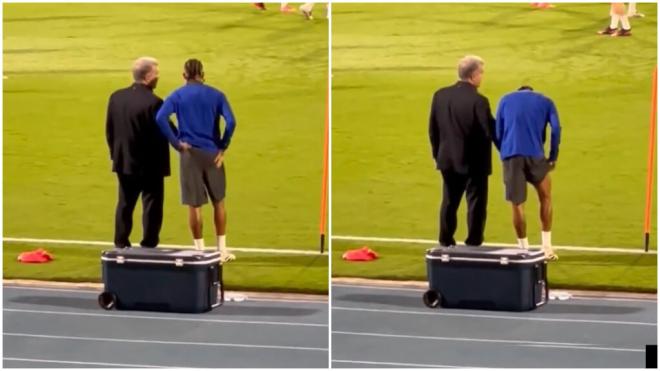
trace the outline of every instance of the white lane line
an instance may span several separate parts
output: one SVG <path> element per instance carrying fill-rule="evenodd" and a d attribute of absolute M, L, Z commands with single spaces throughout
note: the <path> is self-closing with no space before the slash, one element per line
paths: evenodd
<path fill-rule="evenodd" d="M 114 363 L 96 362 L 70 361 L 43 359 L 20 358 L 10 357 L 3 357 L 4 362 L 5 361 L 28 362 L 37 363 L 66 364 L 75 365 L 100 366 L 117 367 L 142 368 L 180 368 L 180 366 L 167 366 L 155 365 L 133 364 Z"/>
<path fill-rule="evenodd" d="M 645 349 L 627 348 L 619 348 L 599 346 L 579 346 L 569 347 L 550 345 L 543 345 L 523 344 L 519 346 L 527 347 L 531 347 L 550 348 L 558 348 L 582 350 L 598 350 L 609 351 L 632 352 L 638 352 L 645 353 L 646 351 Z"/>
<path fill-rule="evenodd" d="M 352 364 L 373 365 L 389 366 L 412 367 L 437 368 L 474 368 L 476 367 L 464 366 L 443 365 L 433 364 L 425 364 L 411 363 L 389 362 L 361 361 L 355 360 L 348 360 L 332 359 L 331 362 L 336 363 Z"/>
<path fill-rule="evenodd" d="M 476 318 L 482 318 L 495 319 L 532 321 L 547 322 L 581 323 L 594 324 L 623 325 L 630 325 L 656 327 L 657 323 L 627 321 L 597 320 L 579 319 L 568 319 L 541 317 L 504 316 L 498 315 L 475 314 L 459 313 L 450 313 L 426 311 L 409 311 L 399 310 L 377 309 L 333 306 L 331 310 L 380 313 L 401 314 L 440 316 L 453 317 Z"/>
<path fill-rule="evenodd" d="M 425 239 L 401 238 L 373 237 L 369 236 L 352 236 L 332 235 L 332 240 L 371 242 L 402 243 L 433 245 L 437 245 L 439 243 L 435 240 Z M 556 250 L 577 251 L 584 252 L 607 253 L 641 254 L 647 253 L 643 249 L 639 249 L 612 247 L 597 247 L 575 246 L 558 246 L 556 245 L 552 247 Z M 493 242 L 484 242 L 484 245 L 496 247 L 518 247 L 517 244 Z M 657 254 L 657 250 L 649 250 L 647 254 Z M 540 248 L 540 246 L 534 246 L 536 248 Z"/>
<path fill-rule="evenodd" d="M 211 319 L 201 318 L 166 317 L 164 316 L 143 316 L 127 314 L 108 314 L 79 312 L 59 311 L 31 310 L 23 309 L 3 308 L 4 312 L 39 314 L 54 315 L 63 316 L 113 318 L 128 319 L 177 321 L 186 322 L 213 323 L 242 324 L 267 325 L 282 326 L 305 327 L 327 328 L 328 324 L 310 323 L 284 322 L 258 321 L 232 320 Z"/>
<path fill-rule="evenodd" d="M 567 342 L 546 342 L 542 341 L 520 340 L 493 339 L 473 338 L 448 337 L 432 336 L 412 335 L 377 333 L 354 332 L 344 331 L 332 331 L 333 334 L 374 337 L 397 338 L 423 340 L 431 340 L 457 342 L 468 342 L 472 343 L 476 342 L 509 344 L 520 345 L 527 344 L 541 346 L 569 347 L 582 346 L 600 346 L 597 344 L 575 343 Z"/>
<path fill-rule="evenodd" d="M 64 292 L 81 293 L 98 295 L 101 291 L 95 291 L 87 289 L 72 289 L 56 288 L 34 287 L 20 286 L 4 285 L 3 288 L 7 289 L 24 290 L 43 291 Z M 296 303 L 303 303 L 318 304 L 327 305 L 327 301 L 312 300 L 298 299 L 281 299 L 259 298 L 250 297 L 248 301 L 261 302 L 273 302 Z M 225 292 L 226 298 L 232 296 L 231 292 Z"/>
<path fill-rule="evenodd" d="M 28 243 L 51 244 L 79 245 L 98 246 L 103 246 L 114 247 L 114 243 L 105 241 L 76 240 L 49 239 L 14 237 L 3 237 L 3 241 L 8 242 L 21 242 Z M 327 252 L 321 253 L 317 251 L 309 250 L 285 249 L 253 248 L 251 247 L 228 247 L 228 250 L 233 251 L 253 253 L 300 255 L 327 255 Z M 193 247 L 189 245 L 169 244 L 159 244 L 159 247 L 164 248 L 185 248 L 190 249 Z"/>
<path fill-rule="evenodd" d="M 424 293 L 427 289 L 418 288 L 402 287 L 380 286 L 359 285 L 343 284 L 332 284 L 332 287 L 365 289 L 372 290 L 383 290 L 409 292 Z M 572 296 L 571 299 L 574 299 L 586 301 L 606 301 L 629 302 L 638 302 L 657 303 L 657 300 L 647 299 L 626 298 L 624 297 L 619 298 L 607 297 L 583 296 Z M 565 290 L 557 289 L 557 291 L 566 291 L 570 292 L 572 290 Z M 550 292 L 556 291 L 551 289 Z"/>
<path fill-rule="evenodd" d="M 172 341 L 166 341 L 154 339 L 136 339 L 114 338 L 83 337 L 71 336 L 48 335 L 20 333 L 13 333 L 3 332 L 3 336 L 16 337 L 48 339 L 63 340 L 88 341 L 126 343 L 153 344 L 185 346 L 218 347 L 241 348 L 254 348 L 280 350 L 320 351 L 323 352 L 328 351 L 328 348 L 303 347 L 295 346 L 264 345 L 256 344 L 221 343 L 207 342 L 194 342 Z"/>

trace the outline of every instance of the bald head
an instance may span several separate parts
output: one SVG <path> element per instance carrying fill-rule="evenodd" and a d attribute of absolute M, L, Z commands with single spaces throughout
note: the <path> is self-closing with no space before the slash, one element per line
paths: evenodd
<path fill-rule="evenodd" d="M 458 68 L 458 75 L 460 80 L 468 82 L 477 87 L 479 87 L 482 79 L 484 62 L 482 58 L 473 55 L 469 55 L 464 57 L 459 61 Z"/>
<path fill-rule="evenodd" d="M 134 61 L 132 69 L 132 73 L 134 82 L 144 84 L 154 89 L 157 83 L 159 74 L 158 66 L 158 62 L 155 58 L 149 57 L 140 57 Z"/>

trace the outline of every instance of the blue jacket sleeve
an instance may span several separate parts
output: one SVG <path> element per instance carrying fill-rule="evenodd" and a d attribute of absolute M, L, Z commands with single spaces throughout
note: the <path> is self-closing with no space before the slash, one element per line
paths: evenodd
<path fill-rule="evenodd" d="M 557 111 L 555 106 L 553 102 L 549 99 L 548 121 L 551 127 L 551 143 L 550 148 L 549 161 L 553 162 L 557 160 L 558 156 L 560 140 L 561 136 L 561 128 Z"/>
<path fill-rule="evenodd" d="M 499 102 L 496 114 L 495 131 L 493 140 L 498 151 L 500 151 L 501 147 L 504 130 L 504 98 Z"/>
<path fill-rule="evenodd" d="M 218 111 L 219 115 L 223 117 L 225 121 L 225 130 L 222 136 L 220 146 L 223 151 L 228 149 L 231 140 L 236 126 L 236 121 L 232 111 L 229 103 L 224 94 L 220 96 Z"/>
<path fill-rule="evenodd" d="M 169 117 L 175 112 L 173 100 L 173 96 L 171 94 L 165 101 L 159 110 L 156 116 L 156 121 L 161 131 L 175 149 L 179 150 L 179 141 L 176 135 L 170 126 L 169 121 Z"/>

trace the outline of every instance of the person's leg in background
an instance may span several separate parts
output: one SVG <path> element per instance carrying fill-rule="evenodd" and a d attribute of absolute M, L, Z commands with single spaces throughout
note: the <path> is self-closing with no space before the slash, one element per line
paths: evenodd
<path fill-rule="evenodd" d="M 440 212 L 440 226 L 439 243 L 443 246 L 454 246 L 456 243 L 454 236 L 457 226 L 457 211 L 466 188 L 467 180 L 467 176 L 462 174 L 458 174 L 451 171 L 442 171 L 443 185 L 443 197 Z"/>
<path fill-rule="evenodd" d="M 314 5 L 314 3 L 312 2 L 307 2 L 300 6 L 300 10 L 308 21 L 313 19 L 312 13 Z"/>
<path fill-rule="evenodd" d="M 467 220 L 468 224 L 468 236 L 465 242 L 466 245 L 475 246 L 480 246 L 484 240 L 484 234 L 487 216 L 488 190 L 488 175 L 479 175 L 470 177 L 467 183 L 466 190 L 466 195 L 468 206 Z"/>
<path fill-rule="evenodd" d="M 163 217 L 164 191 L 164 178 L 161 176 L 146 176 L 143 181 L 142 203 L 143 207 L 143 215 L 142 219 L 143 225 L 143 239 L 141 243 L 141 247 L 156 247 L 159 243 L 159 235 L 162 227 Z"/>
<path fill-rule="evenodd" d="M 193 148 L 180 153 L 180 173 L 182 204 L 189 206 L 189 215 L 188 220 L 193 239 L 195 249 L 200 250 L 204 250 L 202 209 L 202 205 L 208 202 L 206 191 L 204 185 L 204 177 L 202 169 L 203 155 L 200 150 Z"/>
<path fill-rule="evenodd" d="M 131 246 L 129 239 L 132 230 L 133 222 L 133 213 L 141 191 L 139 182 L 136 176 L 124 174 L 117 174 L 119 187 L 118 194 L 118 202 L 116 207 L 115 220 L 115 226 L 114 243 L 116 248 L 125 248 Z"/>

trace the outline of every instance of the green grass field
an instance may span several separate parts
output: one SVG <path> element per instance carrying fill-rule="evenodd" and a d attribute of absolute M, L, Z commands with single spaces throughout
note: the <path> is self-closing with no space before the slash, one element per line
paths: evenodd
<path fill-rule="evenodd" d="M 456 81 L 456 61 L 465 54 L 476 54 L 485 59 L 485 76 L 481 89 L 495 111 L 500 97 L 526 83 L 553 99 L 558 109 L 563 129 L 559 161 L 553 176 L 554 221 L 553 243 L 559 245 L 642 248 L 646 166 L 652 76 L 657 54 L 657 9 L 655 4 L 638 4 L 646 18 L 632 20 L 633 37 L 613 38 L 595 35 L 609 23 L 609 4 L 558 4 L 554 9 L 540 10 L 520 4 L 333 4 L 332 66 L 333 70 L 332 235 L 347 235 L 436 239 L 438 231 L 438 212 L 441 196 L 440 177 L 432 160 L 428 140 L 428 116 L 433 92 Z M 648 290 L 655 288 L 656 258 L 624 258 L 620 255 L 575 255 L 567 253 L 552 272 L 552 282 L 583 287 L 616 287 Z M 333 275 L 424 278 L 423 247 L 396 248 L 378 245 L 385 257 L 381 263 L 347 266 L 335 260 Z M 515 243 L 509 205 L 505 203 L 499 158 L 494 156 L 494 171 L 491 180 L 486 241 Z M 527 208 L 530 243 L 540 244 L 538 204 L 532 192 Z M 333 243 L 335 255 L 360 244 Z M 630 263 L 629 282 L 615 282 Z M 466 237 L 466 225 L 461 221 L 457 235 L 459 241 Z M 598 261 L 598 274 L 578 274 L 591 271 L 590 262 Z M 394 257 L 411 262 L 394 267 Z M 652 234 L 655 248 L 656 222 L 654 217 Z M 465 204 L 458 219 L 465 221 Z"/>
<path fill-rule="evenodd" d="M 157 94 L 164 97 L 183 83 L 181 72 L 186 59 L 194 57 L 204 61 L 207 83 L 226 92 L 238 121 L 237 129 L 226 159 L 228 171 L 228 246 L 306 249 L 317 249 L 328 53 L 328 22 L 322 17 L 308 23 L 299 15 L 283 15 L 274 8 L 262 13 L 244 4 L 4 4 L 4 125 L 3 129 L 4 177 L 4 236 L 41 238 L 112 241 L 114 211 L 117 189 L 104 136 L 105 112 L 109 94 L 131 83 L 130 67 L 133 60 L 143 54 L 159 58 L 161 73 Z M 327 257 L 319 258 L 308 271 L 309 258 L 238 253 L 236 278 L 228 271 L 228 283 L 237 287 L 258 289 L 271 280 L 276 289 L 326 291 Z M 19 248 L 34 247 L 7 243 L 5 247 L 5 276 L 69 279 L 98 279 L 98 249 L 80 247 L 54 248 L 64 259 L 83 259 L 94 267 L 71 271 L 67 261 L 38 268 L 16 266 L 11 262 Z M 179 203 L 178 156 L 172 151 L 172 176 L 166 179 L 165 218 L 161 241 L 165 243 L 191 244 L 186 208 Z M 205 230 L 207 245 L 214 241 L 210 210 L 207 206 Z M 132 242 L 138 243 L 141 235 L 138 206 Z M 311 278 L 290 280 L 292 274 Z"/>

